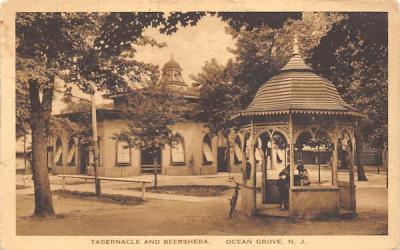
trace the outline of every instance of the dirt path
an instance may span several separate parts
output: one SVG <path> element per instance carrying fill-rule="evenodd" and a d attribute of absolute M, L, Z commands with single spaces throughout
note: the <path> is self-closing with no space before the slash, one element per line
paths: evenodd
<path fill-rule="evenodd" d="M 58 214 L 63 214 L 65 218 L 59 218 L 42 220 L 29 217 L 33 210 L 33 195 L 17 195 L 17 235 L 302 235 L 327 234 L 346 235 L 387 234 L 387 190 L 383 188 L 366 188 L 357 190 L 358 217 L 351 220 L 307 221 L 293 223 L 285 219 L 273 219 L 257 218 L 253 219 L 242 216 L 237 216 L 231 220 L 227 220 L 229 190 L 222 198 L 200 203 L 193 203 L 181 201 L 158 200 L 152 199 L 140 205 L 122 205 L 104 202 L 90 201 L 69 197 L 54 196 L 54 206 Z"/>

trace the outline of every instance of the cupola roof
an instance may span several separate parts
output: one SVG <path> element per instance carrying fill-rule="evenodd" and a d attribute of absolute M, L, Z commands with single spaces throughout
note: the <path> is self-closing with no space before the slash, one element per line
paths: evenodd
<path fill-rule="evenodd" d="M 181 66 L 174 60 L 173 54 L 171 54 L 171 56 L 170 60 L 166 63 L 164 65 L 162 69 L 164 70 L 173 69 L 178 70 L 182 70 Z"/>

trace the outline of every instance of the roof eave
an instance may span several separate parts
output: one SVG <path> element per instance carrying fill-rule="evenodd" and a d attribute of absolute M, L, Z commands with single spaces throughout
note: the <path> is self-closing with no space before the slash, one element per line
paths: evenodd
<path fill-rule="evenodd" d="M 329 115 L 348 115 L 356 117 L 365 118 L 368 116 L 358 111 L 334 110 L 308 110 L 290 109 L 286 109 L 288 110 L 264 111 L 247 111 L 239 112 L 231 117 L 231 119 L 235 119 L 239 117 L 261 116 L 279 115 L 288 114 L 291 112 L 299 114 L 308 114 Z"/>

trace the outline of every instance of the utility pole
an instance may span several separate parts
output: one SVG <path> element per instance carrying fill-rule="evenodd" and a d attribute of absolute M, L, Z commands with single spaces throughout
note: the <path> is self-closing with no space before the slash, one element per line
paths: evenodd
<path fill-rule="evenodd" d="M 91 111 L 92 123 L 92 127 L 93 155 L 94 171 L 95 181 L 95 188 L 96 196 L 100 196 L 101 194 L 101 190 L 100 181 L 98 178 L 98 174 L 97 170 L 98 164 L 98 144 L 97 127 L 96 106 L 95 95 L 94 97 L 95 91 L 95 85 L 92 83 L 90 83 L 91 89 L 92 87 L 93 92 L 91 95 Z"/>

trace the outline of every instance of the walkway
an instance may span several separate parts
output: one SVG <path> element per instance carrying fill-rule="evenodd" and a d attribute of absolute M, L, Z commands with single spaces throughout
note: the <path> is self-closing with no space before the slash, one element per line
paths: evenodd
<path fill-rule="evenodd" d="M 172 176 L 158 175 L 158 186 L 179 185 L 222 185 L 234 187 L 233 183 L 229 181 L 229 177 L 234 177 L 236 181 L 241 181 L 241 173 L 219 173 L 216 175 L 190 176 Z M 141 192 L 127 188 L 139 188 L 140 184 L 115 182 L 107 181 L 101 181 L 102 194 L 109 194 L 141 197 Z M 384 171 L 377 175 L 376 168 L 372 167 L 366 167 L 366 175 L 369 181 L 367 182 L 360 182 L 356 181 L 356 189 L 367 188 L 386 188 L 386 174 Z M 218 199 L 221 197 L 207 197 L 187 196 L 171 194 L 165 194 L 146 192 L 146 198 L 153 199 L 193 202 L 204 202 Z M 94 185 L 93 181 L 86 181 L 66 178 L 66 189 L 71 191 L 90 192 L 94 192 Z M 17 189 L 17 194 L 33 194 L 33 182 L 30 176 L 26 175 L 17 175 L 17 185 L 23 189 Z M 318 185 L 318 167 L 314 166 L 308 166 L 308 168 L 312 185 Z M 330 169 L 326 168 L 321 168 L 321 185 L 329 185 L 330 181 Z M 51 190 L 62 190 L 61 178 L 50 175 Z M 268 170 L 268 179 L 276 179 L 281 170 Z M 146 180 L 153 181 L 154 175 L 134 176 L 134 178 L 140 180 Z M 348 180 L 348 171 L 339 171 L 339 180 Z M 257 186 L 261 186 L 261 173 L 257 174 Z"/>

